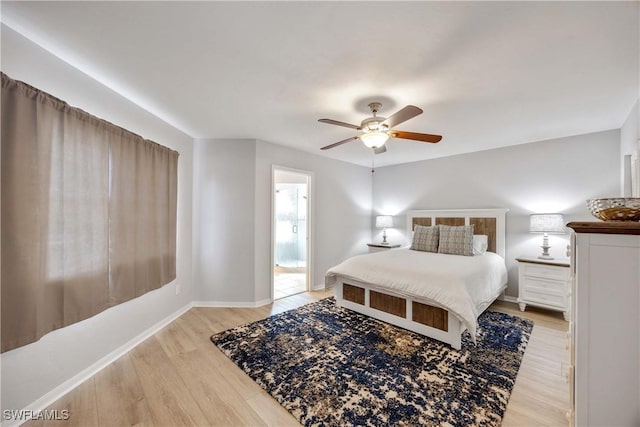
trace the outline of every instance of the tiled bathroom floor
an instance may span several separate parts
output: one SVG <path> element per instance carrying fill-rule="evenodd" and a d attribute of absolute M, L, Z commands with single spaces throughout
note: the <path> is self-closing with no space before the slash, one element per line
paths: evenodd
<path fill-rule="evenodd" d="M 274 299 L 282 298 L 287 296 L 306 291 L 306 277 L 305 268 L 295 268 L 275 267 L 274 272 Z"/>

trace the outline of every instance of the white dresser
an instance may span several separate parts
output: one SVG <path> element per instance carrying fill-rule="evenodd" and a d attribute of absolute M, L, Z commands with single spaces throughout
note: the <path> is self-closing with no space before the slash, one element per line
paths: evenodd
<path fill-rule="evenodd" d="M 572 283 L 571 362 L 569 375 L 572 386 L 572 409 L 569 414 L 574 426 L 640 426 L 640 223 L 596 222 L 580 223 L 576 222 L 567 225 L 575 231 L 572 235 L 573 254 L 572 265 L 573 278 Z"/>
<path fill-rule="evenodd" d="M 563 312 L 565 320 L 569 320 L 570 269 L 569 259 L 557 259 L 549 260 L 526 256 L 517 257 L 519 277 L 518 284 L 519 291 L 517 300 L 521 311 L 525 310 L 527 305 L 531 305 Z"/>

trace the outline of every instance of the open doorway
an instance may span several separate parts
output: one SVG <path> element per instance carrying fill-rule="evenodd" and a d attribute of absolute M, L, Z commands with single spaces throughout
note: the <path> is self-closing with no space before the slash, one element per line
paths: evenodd
<path fill-rule="evenodd" d="M 310 267 L 310 238 L 310 195 L 311 173 L 302 171 L 274 166 L 273 171 L 273 233 L 272 252 L 273 266 L 272 294 L 274 300 L 309 290 Z"/>

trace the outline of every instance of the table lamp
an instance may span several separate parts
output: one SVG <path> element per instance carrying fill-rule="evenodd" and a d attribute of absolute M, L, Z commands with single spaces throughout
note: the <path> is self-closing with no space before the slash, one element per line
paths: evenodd
<path fill-rule="evenodd" d="M 541 247 L 543 250 L 542 254 L 537 257 L 540 259 L 550 260 L 554 259 L 549 253 L 549 245 L 548 234 L 564 234 L 566 230 L 564 222 L 564 218 L 562 214 L 554 213 L 546 213 L 542 214 L 530 214 L 530 222 L 529 231 L 533 233 L 543 233 L 543 243 Z"/>
<path fill-rule="evenodd" d="M 388 241 L 387 243 L 386 228 L 394 227 L 393 226 L 393 217 L 389 215 L 378 215 L 380 216 L 376 216 L 376 228 L 383 228 L 383 241 L 380 243 L 383 245 L 389 245 Z"/>

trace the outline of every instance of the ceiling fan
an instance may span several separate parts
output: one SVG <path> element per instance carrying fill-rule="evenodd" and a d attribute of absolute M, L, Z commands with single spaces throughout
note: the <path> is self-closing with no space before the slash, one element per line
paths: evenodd
<path fill-rule="evenodd" d="M 424 111 L 414 105 L 408 105 L 389 117 L 388 118 L 376 116 L 382 104 L 378 102 L 371 102 L 368 105 L 372 112 L 372 116 L 363 120 L 360 126 L 330 119 L 318 119 L 319 122 L 341 126 L 363 131 L 362 134 L 337 142 L 321 148 L 321 150 L 325 150 L 333 148 L 351 141 L 359 139 L 368 147 L 373 149 L 376 155 L 387 151 L 385 145 L 386 141 L 390 138 L 396 138 L 412 140 L 431 143 L 438 143 L 443 136 L 403 131 L 391 129 L 395 126 L 421 114 Z"/>

